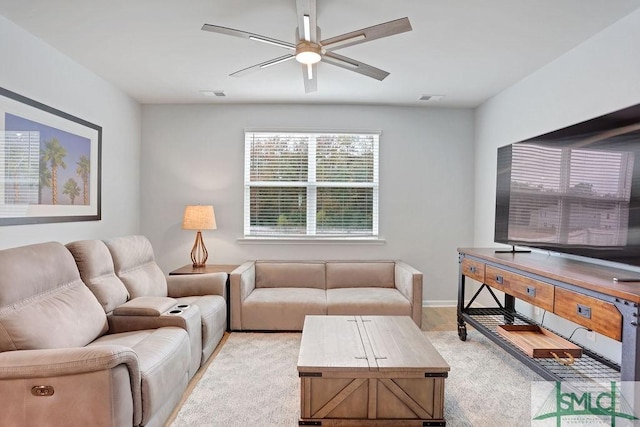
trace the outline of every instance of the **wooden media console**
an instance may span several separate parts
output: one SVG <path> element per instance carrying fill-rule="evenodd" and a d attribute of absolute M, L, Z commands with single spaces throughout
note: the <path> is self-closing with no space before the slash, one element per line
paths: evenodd
<path fill-rule="evenodd" d="M 461 340 L 467 340 L 466 322 L 470 324 L 518 358 L 546 379 L 558 381 L 591 377 L 625 381 L 640 381 L 640 363 L 638 359 L 640 302 L 640 273 L 559 256 L 554 256 L 541 253 L 498 253 L 493 249 L 458 249 L 459 256 L 458 307 L 458 334 Z M 584 349 L 583 356 L 570 366 L 559 364 L 553 359 L 533 359 L 501 337 L 496 330 L 500 324 L 531 324 L 535 322 L 518 312 L 515 307 L 515 299 L 521 300 L 596 332 L 621 342 L 621 363 L 617 364 L 588 349 Z M 475 300 L 481 291 L 488 291 L 496 303 L 495 307 L 473 307 Z M 482 285 L 467 303 L 465 278 L 479 281 Z M 495 290 L 505 293 L 503 300 L 496 295 Z"/>

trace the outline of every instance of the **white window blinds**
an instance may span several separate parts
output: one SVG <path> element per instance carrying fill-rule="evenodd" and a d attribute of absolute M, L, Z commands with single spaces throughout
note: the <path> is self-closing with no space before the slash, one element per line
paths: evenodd
<path fill-rule="evenodd" d="M 325 237 L 378 236 L 378 163 L 379 135 L 372 133 L 349 134 L 322 133 L 245 132 L 245 187 L 244 236 L 292 237 L 297 236 Z"/>

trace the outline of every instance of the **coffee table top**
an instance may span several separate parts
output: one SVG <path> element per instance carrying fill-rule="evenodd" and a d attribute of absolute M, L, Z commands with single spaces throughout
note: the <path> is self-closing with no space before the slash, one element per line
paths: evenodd
<path fill-rule="evenodd" d="M 303 330 L 298 363 L 298 372 L 331 371 L 347 370 L 352 371 L 365 371 L 448 372 L 450 367 L 409 316 L 330 316 L 306 316 Z"/>

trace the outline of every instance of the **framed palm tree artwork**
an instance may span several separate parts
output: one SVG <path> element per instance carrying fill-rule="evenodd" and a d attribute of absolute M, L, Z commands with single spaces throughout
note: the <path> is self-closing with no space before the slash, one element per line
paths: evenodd
<path fill-rule="evenodd" d="M 101 220 L 101 146 L 102 128 L 99 126 L 16 93 L 0 87 L 0 225 L 10 225 L 59 222 Z"/>

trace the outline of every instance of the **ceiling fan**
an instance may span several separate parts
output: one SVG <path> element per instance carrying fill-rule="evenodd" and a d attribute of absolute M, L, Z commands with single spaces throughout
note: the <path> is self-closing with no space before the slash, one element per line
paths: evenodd
<path fill-rule="evenodd" d="M 306 93 L 317 91 L 317 62 L 322 62 L 353 71 L 378 80 L 384 80 L 390 73 L 359 61 L 337 54 L 334 50 L 413 30 L 407 17 L 361 29 L 319 41 L 320 35 L 316 20 L 316 0 L 296 0 L 296 4 L 298 19 L 298 30 L 296 36 L 296 44 L 240 30 L 209 24 L 204 24 L 202 30 L 244 38 L 284 48 L 293 52 L 249 67 L 235 72 L 229 75 L 238 77 L 254 71 L 276 65 L 295 58 L 302 66 L 304 85 Z"/>

